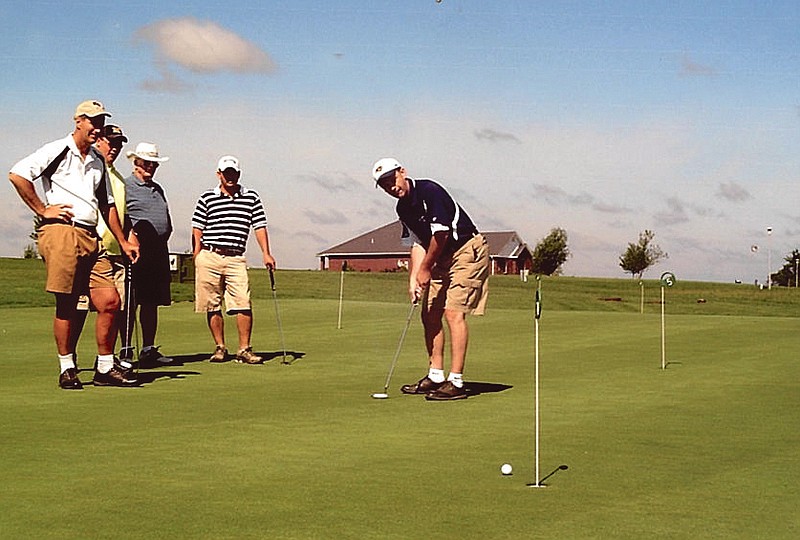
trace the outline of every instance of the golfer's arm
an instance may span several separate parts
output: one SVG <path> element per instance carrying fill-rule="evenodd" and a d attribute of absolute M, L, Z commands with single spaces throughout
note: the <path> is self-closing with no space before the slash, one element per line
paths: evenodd
<path fill-rule="evenodd" d="M 416 287 L 416 278 L 426 253 L 424 248 L 420 244 L 414 243 L 410 251 L 409 258 L 409 282 L 412 289 Z"/>
<path fill-rule="evenodd" d="M 258 244 L 261 250 L 263 255 L 271 255 L 269 243 L 269 239 L 268 232 L 266 227 L 262 227 L 255 230 L 255 237 Z"/>
<path fill-rule="evenodd" d="M 192 228 L 192 240 L 193 256 L 196 257 L 198 253 L 202 250 L 202 244 L 203 230 L 196 228 Z"/>
<path fill-rule="evenodd" d="M 445 231 L 438 231 L 432 235 L 432 236 L 428 250 L 425 252 L 425 256 L 421 262 L 420 267 L 430 271 L 439 257 L 443 252 L 449 237 L 449 232 Z"/>
<path fill-rule="evenodd" d="M 99 207 L 102 216 L 108 228 L 112 233 L 117 241 L 122 246 L 127 240 L 122 227 L 117 210 L 115 205 L 104 204 L 102 202 Z"/>
<path fill-rule="evenodd" d="M 263 255 L 263 259 L 265 266 L 274 269 L 276 268 L 275 260 L 270 251 L 269 238 L 268 232 L 266 227 L 255 229 L 255 234 L 256 240 L 260 247 Z"/>
<path fill-rule="evenodd" d="M 38 216 L 44 216 L 46 208 L 45 204 L 37 194 L 33 183 L 22 177 L 13 173 L 9 173 L 9 179 L 24 203 Z"/>

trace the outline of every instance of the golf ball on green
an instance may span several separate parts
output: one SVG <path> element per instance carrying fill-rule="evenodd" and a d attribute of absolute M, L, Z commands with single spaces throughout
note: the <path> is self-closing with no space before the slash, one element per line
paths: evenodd
<path fill-rule="evenodd" d="M 506 463 L 501 466 L 500 470 L 503 475 L 511 475 L 513 471 L 512 465 L 507 463 Z"/>

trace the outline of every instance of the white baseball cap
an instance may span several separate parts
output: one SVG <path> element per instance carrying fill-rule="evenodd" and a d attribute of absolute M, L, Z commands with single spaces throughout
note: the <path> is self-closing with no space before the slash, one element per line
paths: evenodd
<path fill-rule="evenodd" d="M 388 157 L 379 159 L 372 167 L 372 174 L 373 178 L 376 182 L 385 174 L 396 170 L 403 167 L 396 158 L 393 158 Z"/>
<path fill-rule="evenodd" d="M 169 157 L 159 155 L 159 150 L 156 144 L 147 142 L 139 142 L 134 151 L 127 151 L 126 156 L 130 159 L 139 158 L 146 161 L 161 163 L 168 161 Z"/>
<path fill-rule="evenodd" d="M 237 158 L 231 155 L 227 155 L 220 158 L 218 164 L 218 171 L 222 172 L 229 168 L 233 169 L 237 172 L 241 172 L 239 162 Z"/>

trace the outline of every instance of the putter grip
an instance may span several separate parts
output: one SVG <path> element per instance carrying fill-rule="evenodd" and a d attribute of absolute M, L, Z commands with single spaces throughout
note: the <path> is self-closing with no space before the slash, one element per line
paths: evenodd
<path fill-rule="evenodd" d="M 269 269 L 269 275 L 271 287 L 272 290 L 275 291 L 275 285 L 274 272 L 272 268 L 270 266 Z"/>

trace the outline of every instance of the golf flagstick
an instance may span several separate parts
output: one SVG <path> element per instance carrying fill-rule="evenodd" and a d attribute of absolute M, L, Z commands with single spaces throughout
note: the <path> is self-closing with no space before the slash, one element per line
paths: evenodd
<path fill-rule="evenodd" d="M 286 358 L 286 350 L 279 308 L 276 290 L 273 267 L 268 267 L 272 294 L 275 308 L 277 324 L 282 348 L 282 364 L 290 364 Z"/>
<path fill-rule="evenodd" d="M 337 329 L 342 329 L 342 314 L 343 296 L 343 292 L 344 276 L 345 268 L 343 264 L 340 274 L 340 286 L 339 297 L 338 312 L 338 316 Z"/>
<path fill-rule="evenodd" d="M 539 389 L 540 384 L 539 375 L 539 322 L 541 315 L 541 278 L 537 275 L 537 288 L 535 294 L 535 318 L 534 322 L 535 334 L 535 433 L 535 484 L 529 484 L 530 487 L 544 487 L 540 480 L 540 412 Z"/>
<path fill-rule="evenodd" d="M 665 288 L 663 284 L 661 287 L 661 368 L 662 370 L 666 369 L 666 359 L 665 336 Z"/>
<path fill-rule="evenodd" d="M 384 387 L 384 391 L 381 393 L 375 393 L 370 396 L 376 399 L 384 399 L 388 398 L 388 388 L 400 354 L 404 341 L 412 319 L 415 308 L 417 307 L 418 301 L 412 302 L 412 304 L 407 317 L 404 328 L 399 339 L 398 345 L 389 369 Z"/>
<path fill-rule="evenodd" d="M 661 286 L 661 369 L 665 370 L 667 366 L 666 355 L 666 347 L 665 343 L 666 339 L 665 326 L 665 288 L 670 288 L 675 284 L 676 280 L 675 275 L 670 272 L 664 272 L 660 278 Z"/>

